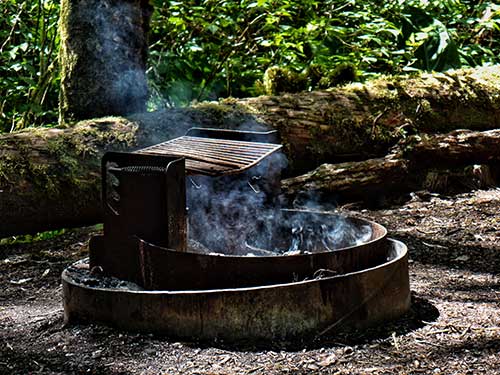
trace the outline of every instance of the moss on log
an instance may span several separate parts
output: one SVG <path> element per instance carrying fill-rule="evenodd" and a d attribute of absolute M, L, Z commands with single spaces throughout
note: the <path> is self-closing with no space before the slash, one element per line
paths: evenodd
<path fill-rule="evenodd" d="M 361 84 L 352 84 L 325 91 L 306 92 L 272 97 L 262 97 L 239 101 L 252 109 L 260 120 L 280 130 L 294 170 L 309 171 L 314 163 L 337 162 L 356 159 L 360 160 L 385 155 L 388 149 L 407 135 L 423 132 L 442 133 L 461 128 L 476 130 L 500 128 L 500 66 L 484 68 L 456 70 L 444 73 L 424 74 L 409 77 L 405 76 L 384 77 Z"/>
<path fill-rule="evenodd" d="M 416 77 L 386 77 L 360 85 L 351 85 L 327 91 L 309 92 L 272 97 L 268 96 L 248 99 L 229 99 L 216 103 L 203 103 L 187 108 L 175 108 L 158 112 L 142 113 L 125 118 L 115 117 L 80 122 L 71 127 L 56 129 L 33 129 L 0 136 L 0 214 L 2 218 L 0 236 L 44 230 L 100 221 L 99 184 L 99 166 L 101 154 L 109 150 L 130 150 L 167 140 L 182 135 L 193 126 L 255 130 L 278 129 L 290 162 L 288 174 L 293 175 L 313 169 L 323 163 L 379 158 L 383 161 L 390 147 L 413 132 L 444 132 L 458 128 L 481 130 L 500 127 L 500 66 Z M 386 179 L 395 178 L 392 170 Z M 372 186 L 377 186 L 377 180 L 372 180 Z M 351 189 L 346 183 L 345 190 Z"/>
<path fill-rule="evenodd" d="M 0 236 L 23 233 L 30 233 L 38 231 L 95 223 L 100 216 L 99 160 L 104 148 L 119 150 L 130 149 L 135 143 L 135 135 L 138 128 L 136 124 L 121 118 L 104 118 L 99 120 L 82 122 L 70 129 L 30 129 L 16 133 L 5 135 L 0 138 L 0 214 L 2 218 L 0 229 Z"/>

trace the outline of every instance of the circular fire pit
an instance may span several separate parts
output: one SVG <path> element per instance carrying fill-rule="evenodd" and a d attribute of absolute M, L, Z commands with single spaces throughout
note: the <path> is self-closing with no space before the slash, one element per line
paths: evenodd
<path fill-rule="evenodd" d="M 131 239 L 128 246 L 136 247 L 141 256 L 144 281 L 148 291 L 135 284 L 112 278 L 92 275 L 85 260 L 76 263 L 64 271 L 62 275 L 65 317 L 66 321 L 98 321 L 129 330 L 159 333 L 177 339 L 223 340 L 231 341 L 304 338 L 328 330 L 333 333 L 340 329 L 364 327 L 399 316 L 409 309 L 410 297 L 406 246 L 400 242 L 386 238 L 386 230 L 378 224 L 355 218 L 343 218 L 350 227 L 365 229 L 361 242 L 353 242 L 346 237 L 334 247 L 328 238 L 315 245 L 313 240 L 302 233 L 301 241 L 306 240 L 307 250 L 277 238 L 259 237 L 255 232 L 247 241 L 249 252 L 274 251 L 277 255 L 255 256 L 241 256 L 180 252 L 153 245 L 137 239 Z M 308 213 L 308 223 L 320 222 L 327 223 L 339 216 L 321 213 Z M 298 211 L 289 211 L 284 214 L 293 219 Z M 161 272 L 152 265 L 161 264 Z M 162 289 L 153 289 L 153 285 L 162 285 Z M 276 233 L 272 224 L 270 233 Z M 306 230 L 300 228 L 292 234 Z"/>

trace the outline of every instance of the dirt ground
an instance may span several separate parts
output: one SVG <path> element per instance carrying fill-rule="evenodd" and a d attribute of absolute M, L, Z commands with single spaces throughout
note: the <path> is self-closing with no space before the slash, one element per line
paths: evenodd
<path fill-rule="evenodd" d="M 404 241 L 410 248 L 410 279 L 413 303 L 411 311 L 401 319 L 367 331 L 329 339 L 319 343 L 280 350 L 280 343 L 269 343 L 271 349 L 235 348 L 168 341 L 167 338 L 129 333 L 98 325 L 64 326 L 61 299 L 60 273 L 69 263 L 86 256 L 88 240 L 98 229 L 86 228 L 69 231 L 55 239 L 27 244 L 0 245 L 0 374 L 295 374 L 500 374 L 500 202 L 500 188 L 447 197 L 415 192 L 408 201 L 382 209 L 368 210 L 352 205 L 340 208 L 350 213 L 372 219 L 387 226 L 390 236 Z"/>

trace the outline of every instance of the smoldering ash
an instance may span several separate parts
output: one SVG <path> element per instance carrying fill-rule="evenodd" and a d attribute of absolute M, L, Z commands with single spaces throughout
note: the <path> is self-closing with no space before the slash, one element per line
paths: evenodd
<path fill-rule="evenodd" d="M 372 230 L 369 225 L 363 226 L 356 225 L 340 215 L 331 216 L 311 215 L 311 211 L 320 211 L 324 209 L 312 196 L 310 202 L 302 202 L 308 209 L 303 211 L 299 210 L 288 211 L 281 209 L 278 199 L 280 175 L 287 162 L 283 153 L 277 153 L 247 173 L 237 177 L 227 176 L 216 178 L 196 176 L 187 178 L 187 198 L 189 214 L 189 235 L 191 243 L 198 251 L 237 255 L 288 255 L 331 251 L 364 243 L 372 239 Z"/>

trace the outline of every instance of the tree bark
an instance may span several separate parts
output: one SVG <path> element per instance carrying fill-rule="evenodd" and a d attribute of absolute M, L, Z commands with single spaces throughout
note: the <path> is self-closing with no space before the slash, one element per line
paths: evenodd
<path fill-rule="evenodd" d="M 61 46 L 60 53 L 61 73 L 60 122 L 79 120 L 112 115 L 126 115 L 131 113 L 145 111 L 148 92 L 146 75 L 147 35 L 152 8 L 147 0 L 63 0 L 61 4 L 60 24 Z"/>
<path fill-rule="evenodd" d="M 0 138 L 0 215 L 2 219 L 0 225 L 0 238 L 9 235 L 27 233 L 96 223 L 101 214 L 100 210 L 99 167 L 100 150 L 110 144 L 113 149 L 123 149 L 133 143 L 136 126 L 132 123 L 116 117 L 108 120 L 104 119 L 89 123 L 82 123 L 70 129 L 36 129 L 5 135 Z"/>
<path fill-rule="evenodd" d="M 327 197 L 336 201 L 361 200 L 372 203 L 396 192 L 405 192 L 425 187 L 439 191 L 446 188 L 439 179 L 439 171 L 449 168 L 456 169 L 476 164 L 490 166 L 493 174 L 497 173 L 500 162 L 500 129 L 481 132 L 461 130 L 442 135 L 431 135 L 413 136 L 398 145 L 392 153 L 382 158 L 336 164 L 324 164 L 313 171 L 303 175 L 282 180 L 282 189 L 284 194 L 291 201 L 305 199 L 311 196 Z M 457 175 L 463 179 L 462 184 L 477 183 L 479 187 L 494 183 L 497 176 L 482 177 L 479 170 L 470 169 Z"/>
<path fill-rule="evenodd" d="M 381 79 L 362 85 L 351 85 L 333 90 L 236 100 L 232 99 L 216 103 L 203 103 L 192 107 L 139 114 L 124 118 L 114 117 L 79 122 L 72 127 L 53 129 L 35 129 L 0 136 L 0 236 L 92 223 L 100 221 L 99 174 L 100 157 L 107 150 L 131 150 L 170 139 L 184 134 L 188 128 L 195 126 L 253 130 L 278 129 L 289 161 L 288 175 L 295 175 L 314 168 L 323 163 L 332 163 L 380 157 L 383 164 L 391 167 L 381 179 L 365 183 L 374 187 L 396 177 L 395 167 L 384 156 L 393 145 L 408 133 L 427 131 L 436 133 L 464 127 L 480 130 L 500 127 L 500 66 L 410 78 Z M 377 168 L 375 161 L 366 161 L 367 165 L 364 169 Z M 350 191 L 347 183 L 342 191 Z M 324 191 L 334 191 L 333 187 Z"/>

